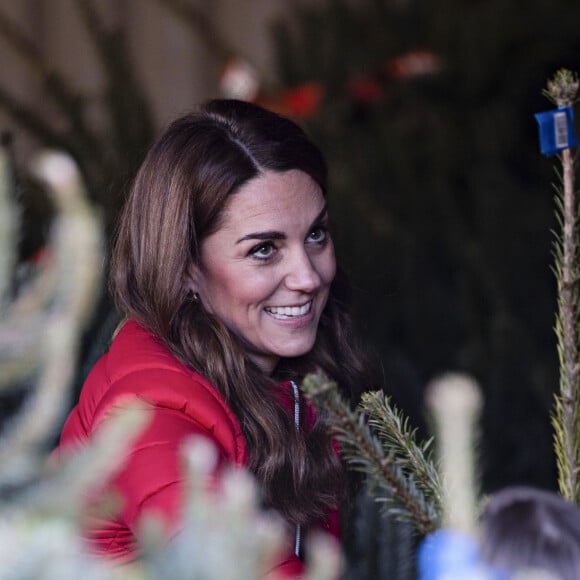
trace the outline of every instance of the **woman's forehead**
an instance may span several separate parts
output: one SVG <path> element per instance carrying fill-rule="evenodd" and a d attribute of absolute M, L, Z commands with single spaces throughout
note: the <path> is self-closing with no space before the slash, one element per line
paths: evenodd
<path fill-rule="evenodd" d="M 239 230 L 251 229 L 257 226 L 266 226 L 300 224 L 305 222 L 309 225 L 318 215 L 325 205 L 325 200 L 319 185 L 307 174 L 297 169 L 281 173 L 269 172 L 261 174 L 247 183 L 236 193 L 229 198 L 224 211 L 220 229 Z"/>

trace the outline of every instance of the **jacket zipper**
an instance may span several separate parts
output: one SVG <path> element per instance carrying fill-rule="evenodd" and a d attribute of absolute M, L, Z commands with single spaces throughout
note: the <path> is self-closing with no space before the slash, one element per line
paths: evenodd
<path fill-rule="evenodd" d="M 297 431 L 300 426 L 300 408 L 299 391 L 297 386 L 295 382 L 291 381 L 294 403 L 294 421 Z M 300 524 L 297 524 L 296 527 L 294 548 L 294 552 L 296 556 L 300 558 L 301 544 L 301 528 Z"/>

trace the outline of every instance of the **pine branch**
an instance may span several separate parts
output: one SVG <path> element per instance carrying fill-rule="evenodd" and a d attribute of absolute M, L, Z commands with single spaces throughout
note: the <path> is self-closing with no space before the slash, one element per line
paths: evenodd
<path fill-rule="evenodd" d="M 320 373 L 306 376 L 302 386 L 306 396 L 328 415 L 331 430 L 341 444 L 341 455 L 353 469 L 366 474 L 371 485 L 371 492 L 377 501 L 383 503 L 386 511 L 402 521 L 412 521 L 422 535 L 429 533 L 438 527 L 440 507 L 435 499 L 429 499 L 417 482 L 412 463 L 407 462 L 408 473 L 402 466 L 397 455 L 397 449 L 386 449 L 367 423 L 364 414 L 359 411 L 352 411 L 348 404 L 338 391 L 336 384 Z M 404 435 L 396 435 L 393 439 L 404 440 Z M 437 493 L 433 492 L 428 495 L 432 498 L 437 498 Z"/>
<path fill-rule="evenodd" d="M 394 451 L 397 462 L 407 474 L 413 473 L 418 486 L 429 500 L 437 504 L 441 503 L 439 475 L 435 465 L 430 456 L 433 437 L 419 445 L 416 441 L 416 429 L 411 429 L 408 420 L 397 407 L 391 404 L 390 400 L 381 391 L 363 393 L 360 409 L 369 416 L 368 423 L 381 442 L 383 449 L 390 449 Z"/>
<path fill-rule="evenodd" d="M 61 417 L 69 388 L 73 380 L 81 334 L 94 310 L 101 286 L 101 269 L 103 240 L 100 217 L 87 202 L 83 184 L 72 160 L 60 154 L 47 153 L 38 160 L 38 176 L 48 184 L 57 213 L 51 231 L 50 248 L 53 253 L 57 280 L 50 305 L 47 309 L 44 302 L 33 304 L 28 320 L 43 324 L 31 328 L 41 335 L 39 345 L 37 387 L 27 400 L 23 409 L 4 429 L 0 438 L 0 464 L 3 468 L 0 480 L 32 469 L 39 452 Z M 31 357 L 26 351 L 20 354 L 29 362 Z M 11 320 L 9 307 L 6 319 Z"/>
<path fill-rule="evenodd" d="M 577 75 L 566 69 L 559 69 L 552 80 L 547 82 L 547 89 L 541 91 L 543 95 L 559 107 L 571 107 L 576 102 L 579 83 Z"/>
<path fill-rule="evenodd" d="M 560 493 L 575 504 L 580 504 L 580 368 L 578 362 L 578 332 L 580 324 L 580 304 L 578 290 L 578 220 L 575 193 L 574 161 L 571 150 L 568 148 L 563 150 L 561 155 L 562 171 L 559 175 L 561 186 L 557 188 L 557 192 L 555 204 L 560 233 L 556 235 L 554 243 L 555 269 L 558 291 L 558 309 L 555 327 L 558 343 L 558 351 L 560 367 L 560 388 L 552 415 L 552 422 L 554 430 L 554 445 L 557 461 Z M 571 107 L 576 99 L 579 85 L 577 76 L 569 71 L 562 69 L 548 83 L 544 95 L 559 107 Z"/>

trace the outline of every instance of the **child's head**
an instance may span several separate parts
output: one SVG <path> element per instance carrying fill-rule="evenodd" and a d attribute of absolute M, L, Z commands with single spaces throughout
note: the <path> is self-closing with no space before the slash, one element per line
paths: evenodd
<path fill-rule="evenodd" d="M 580 509 L 556 493 L 527 487 L 509 487 L 492 495 L 486 505 L 481 520 L 481 559 L 510 572 L 519 572 L 526 569 L 544 571 L 564 580 L 572 580 L 580 578 Z"/>

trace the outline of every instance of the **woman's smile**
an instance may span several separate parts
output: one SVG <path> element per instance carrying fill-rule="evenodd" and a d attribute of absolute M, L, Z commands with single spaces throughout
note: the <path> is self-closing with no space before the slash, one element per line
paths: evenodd
<path fill-rule="evenodd" d="M 201 249 L 201 265 L 192 267 L 192 290 L 198 293 L 204 308 L 217 317 L 242 340 L 250 357 L 266 372 L 271 373 L 280 358 L 301 356 L 311 350 L 315 342 L 320 317 L 325 306 L 336 269 L 334 250 L 327 223 L 328 219 L 324 196 L 318 185 L 304 171 L 293 170 L 285 172 L 266 171 L 250 181 L 229 198 L 220 227 L 203 241 Z"/>
<path fill-rule="evenodd" d="M 312 302 L 311 300 L 305 304 L 301 306 L 299 306 L 266 307 L 264 310 L 274 318 L 280 320 L 286 320 L 298 318 L 303 318 L 311 312 Z"/>

